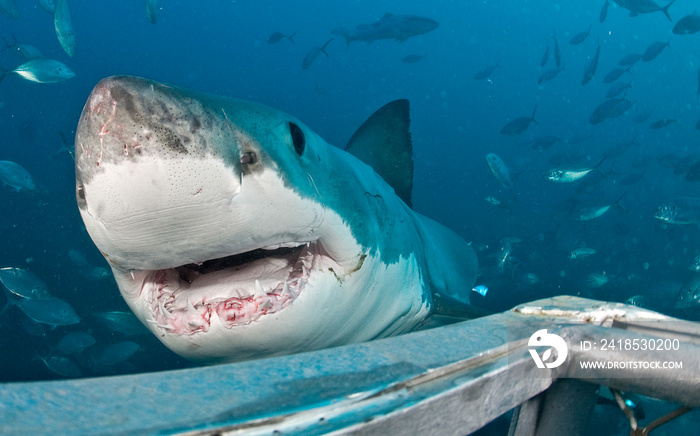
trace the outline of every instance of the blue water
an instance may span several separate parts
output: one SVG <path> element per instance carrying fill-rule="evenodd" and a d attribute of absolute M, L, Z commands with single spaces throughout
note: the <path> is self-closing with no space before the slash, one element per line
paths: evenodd
<path fill-rule="evenodd" d="M 677 310 L 672 305 L 680 286 L 694 274 L 687 268 L 700 250 L 699 227 L 666 225 L 652 216 L 657 206 L 675 197 L 698 195 L 699 183 L 685 181 L 682 166 L 669 167 L 666 160 L 700 160 L 698 82 L 700 35 L 671 35 L 673 24 L 660 12 L 635 17 L 613 4 L 604 23 L 598 22 L 602 2 L 507 1 L 497 2 L 354 1 L 350 2 L 259 0 L 163 1 L 156 25 L 147 21 L 144 2 L 69 0 L 77 42 L 74 58 L 69 58 L 58 44 L 51 17 L 32 0 L 17 0 L 22 13 L 19 20 L 0 15 L 0 35 L 36 46 L 49 58 L 60 60 L 77 73 L 75 78 L 56 84 L 35 84 L 10 74 L 0 84 L 0 159 L 21 163 L 49 193 L 39 197 L 1 187 L 0 266 L 27 267 L 47 282 L 51 293 L 72 303 L 99 344 L 132 339 L 142 347 L 135 356 L 113 370 L 117 373 L 182 367 L 188 365 L 150 336 L 124 337 L 88 320 L 91 312 L 127 310 L 112 280 L 87 280 L 76 273 L 67 251 L 78 250 L 95 266 L 107 266 L 84 230 L 75 202 L 73 161 L 67 153 L 54 154 L 60 147 L 60 131 L 72 140 L 82 106 L 92 87 L 103 77 L 116 74 L 137 75 L 190 88 L 262 102 L 295 115 L 332 144 L 343 146 L 358 126 L 375 110 L 394 98 L 410 99 L 415 163 L 414 208 L 457 231 L 477 249 L 482 270 L 478 283 L 489 287 L 486 297 L 472 293 L 474 303 L 497 312 L 536 298 L 565 294 L 619 301 L 641 295 L 646 307 L 690 320 L 700 320 L 699 309 Z M 12 308 L 2 319 L 0 374 L 3 381 L 57 378 L 38 357 L 71 328 L 58 328 L 38 338 L 17 327 L 24 315 Z M 301 69 L 302 60 L 310 49 L 327 41 L 335 27 L 370 23 L 387 12 L 425 16 L 440 22 L 439 29 L 401 43 L 389 40 L 348 45 L 337 35 L 309 69 Z M 625 97 L 635 104 L 624 115 L 593 126 L 587 121 L 610 87 L 601 80 L 627 53 L 642 52 L 654 41 L 670 41 L 670 45 L 653 62 L 639 62 L 618 81 L 632 82 Z M 605 161 L 598 171 L 573 184 L 558 185 L 545 180 L 542 174 L 564 160 L 595 165 L 613 145 L 636 141 L 625 154 Z M 514 176 L 513 187 L 505 188 L 492 176 L 483 156 L 498 153 Z M 587 204 L 610 204 L 624 193 L 622 201 L 601 217 L 585 222 L 576 221 L 573 210 Z M 537 105 L 536 121 L 520 136 L 504 136 L 498 132 L 508 121 L 531 114 Z M 558 38 L 564 70 L 553 80 L 537 85 L 537 77 L 554 66 L 553 33 Z M 597 74 L 583 87 L 580 79 L 599 42 L 602 49 Z M 697 6 L 689 0 L 679 0 L 669 10 L 674 23 Z M 547 150 L 533 150 L 526 142 L 551 134 L 562 139 Z M 9 71 L 22 61 L 12 49 L 0 53 L 0 66 Z M 570 250 L 584 246 L 598 251 L 587 259 L 569 260 Z M 272 32 L 295 33 L 294 42 L 266 43 Z M 498 267 L 504 238 L 516 238 L 507 261 Z M 569 38 L 592 25 L 590 37 L 581 45 L 569 45 Z M 473 80 L 474 73 L 501 60 L 488 80 Z M 654 131 L 648 125 L 662 118 L 675 118 L 679 122 Z M 593 272 L 609 281 L 598 288 L 589 281 Z M 414 64 L 400 59 L 410 54 L 426 56 Z M 627 175 L 644 174 L 635 184 L 623 180 Z M 539 66 L 546 47 L 550 47 L 547 66 Z M 504 203 L 497 207 L 483 200 L 489 195 Z M 633 119 L 647 111 L 649 117 L 640 124 Z M 672 152 L 674 159 L 658 159 Z"/>

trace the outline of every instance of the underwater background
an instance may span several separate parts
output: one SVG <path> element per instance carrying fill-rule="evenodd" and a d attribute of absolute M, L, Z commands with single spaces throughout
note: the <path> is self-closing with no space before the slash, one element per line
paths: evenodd
<path fill-rule="evenodd" d="M 378 108 L 396 98 L 410 99 L 415 168 L 413 203 L 415 210 L 455 230 L 477 249 L 480 265 L 478 284 L 489 288 L 484 296 L 472 292 L 472 303 L 496 313 L 535 299 L 564 294 L 630 303 L 688 320 L 700 320 L 700 201 L 681 200 L 685 225 L 659 212 L 679 198 L 700 197 L 700 49 L 700 33 L 673 33 L 674 26 L 698 7 L 693 0 L 676 0 L 668 10 L 634 15 L 613 1 L 426 1 L 211 0 L 205 1 L 161 0 L 155 25 L 146 16 L 146 1 L 69 0 L 76 42 L 72 58 L 59 45 L 52 16 L 34 0 L 15 0 L 21 14 L 16 19 L 0 13 L 0 33 L 6 44 L 0 55 L 0 160 L 18 163 L 32 175 L 39 188 L 34 192 L 0 186 L 0 266 L 28 269 L 45 282 L 51 294 L 70 303 L 82 320 L 79 324 L 54 327 L 34 323 L 14 306 L 0 315 L 0 378 L 3 382 L 65 378 L 65 371 L 80 371 L 73 376 L 92 376 L 180 368 L 190 365 L 164 347 L 149 333 L 122 320 L 111 323 L 94 315 L 128 311 L 112 278 L 91 271 L 108 267 L 85 231 L 75 203 L 74 160 L 62 144 L 72 145 L 79 114 L 91 89 L 102 77 L 119 74 L 135 75 L 193 89 L 260 102 L 292 114 L 332 144 L 343 147 L 357 127 Z M 416 15 L 438 21 L 439 27 L 401 42 L 390 39 L 348 43 L 334 29 L 374 23 L 387 13 Z M 11 71 L 26 61 L 19 44 L 29 44 L 75 71 L 74 78 L 51 84 L 28 81 Z M 88 333 L 96 341 L 75 354 L 56 352 L 59 341 L 70 332 Z M 557 183 L 544 176 L 550 170 L 592 170 L 570 183 Z M 509 173 L 506 182 L 491 170 L 484 156 L 494 152 Z M 302 62 L 310 51 L 332 39 L 324 51 L 303 69 Z M 661 51 L 647 61 L 627 55 L 644 53 L 656 42 Z M 46 360 L 60 354 L 75 365 L 55 368 Z M 587 70 L 590 75 L 598 49 L 600 55 L 589 82 L 582 84 Z"/>

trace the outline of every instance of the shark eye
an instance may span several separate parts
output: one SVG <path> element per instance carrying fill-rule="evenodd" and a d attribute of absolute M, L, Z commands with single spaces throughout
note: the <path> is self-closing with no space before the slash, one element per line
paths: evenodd
<path fill-rule="evenodd" d="M 292 138 L 293 145 L 295 150 L 300 157 L 303 153 L 305 148 L 305 138 L 303 132 L 299 126 L 292 122 L 289 122 L 290 133 Z"/>
<path fill-rule="evenodd" d="M 257 162 L 257 157 L 255 153 L 253 152 L 246 152 L 241 156 L 240 160 L 241 164 L 253 164 Z"/>

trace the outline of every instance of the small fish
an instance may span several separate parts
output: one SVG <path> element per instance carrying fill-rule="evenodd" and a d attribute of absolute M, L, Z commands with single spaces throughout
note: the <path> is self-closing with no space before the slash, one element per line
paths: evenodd
<path fill-rule="evenodd" d="M 590 256 L 598 252 L 594 249 L 585 247 L 581 247 L 575 249 L 571 251 L 569 255 L 569 259 L 576 260 L 585 258 Z"/>
<path fill-rule="evenodd" d="M 614 98 L 618 96 L 630 88 L 632 82 L 625 83 L 621 82 L 617 82 L 612 84 L 606 93 L 605 97 L 609 99 Z"/>
<path fill-rule="evenodd" d="M 533 273 L 526 273 L 523 278 L 524 282 L 528 284 L 533 285 L 537 284 L 541 281 L 538 275 L 537 275 Z"/>
<path fill-rule="evenodd" d="M 585 85 L 592 79 L 596 72 L 600 56 L 600 45 L 599 43 L 596 52 L 594 56 L 588 64 L 586 65 L 582 79 L 581 86 Z"/>
<path fill-rule="evenodd" d="M 674 307 L 677 309 L 687 309 L 696 307 L 700 305 L 700 274 L 696 274 L 683 284 L 676 295 Z"/>
<path fill-rule="evenodd" d="M 595 272 L 589 274 L 586 279 L 586 283 L 589 287 L 594 288 L 598 288 L 603 286 L 609 282 L 609 277 L 604 273 L 599 273 Z"/>
<path fill-rule="evenodd" d="M 641 59 L 642 59 L 643 55 L 638 53 L 632 53 L 623 57 L 618 63 L 618 65 L 623 66 L 629 66 L 633 65 Z"/>
<path fill-rule="evenodd" d="M 482 296 L 485 297 L 488 291 L 488 287 L 484 285 L 476 285 L 472 290 L 472 291 L 477 293 Z"/>
<path fill-rule="evenodd" d="M 41 359 L 49 370 L 58 375 L 69 378 L 77 378 L 82 376 L 82 373 L 77 365 L 73 361 L 66 357 L 60 356 L 54 356 L 43 359 Z"/>
<path fill-rule="evenodd" d="M 94 266 L 96 267 L 91 267 L 84 269 L 79 272 L 80 275 L 89 279 L 97 280 L 112 277 L 112 274 L 109 269 L 102 267 Z"/>
<path fill-rule="evenodd" d="M 682 35 L 691 34 L 697 33 L 700 29 L 700 16 L 695 10 L 693 13 L 685 16 L 678 21 L 674 27 L 672 31 L 674 34 L 678 34 Z"/>
<path fill-rule="evenodd" d="M 10 43 L 7 39 L 5 41 L 7 45 L 2 51 L 10 50 L 19 54 L 25 61 L 45 57 L 41 51 L 37 48 L 31 45 L 27 44 L 22 44 L 18 43 L 17 39 L 14 34 L 12 34 L 13 40 L 14 38 L 14 43 Z"/>
<path fill-rule="evenodd" d="M 328 45 L 334 38 L 330 38 L 323 46 L 319 47 L 313 47 L 307 54 L 303 60 L 302 65 L 302 69 L 308 69 L 312 65 L 314 61 L 318 56 L 319 54 L 323 53 L 328 58 L 328 54 L 325 50 Z"/>
<path fill-rule="evenodd" d="M 535 115 L 537 107 L 536 105 L 533 111 L 531 117 L 519 117 L 507 123 L 499 132 L 504 135 L 513 136 L 521 134 L 525 132 L 531 123 L 539 124 L 535 119 Z"/>
<path fill-rule="evenodd" d="M 530 146 L 533 150 L 542 151 L 549 149 L 561 140 L 561 138 L 557 136 L 549 135 L 544 136 L 535 138 L 530 141 L 526 142 L 525 144 Z"/>
<path fill-rule="evenodd" d="M 685 176 L 685 180 L 689 182 L 696 182 L 700 181 L 700 161 L 698 161 L 691 165 L 687 172 Z"/>
<path fill-rule="evenodd" d="M 627 193 L 623 193 L 616 201 L 611 204 L 600 206 L 589 207 L 583 208 L 579 211 L 577 218 L 581 221 L 587 221 L 592 220 L 598 218 L 603 215 L 607 212 L 613 207 L 620 204 L 619 203 L 626 194 Z"/>
<path fill-rule="evenodd" d="M 17 74 L 23 78 L 30 81 L 43 84 L 50 83 L 58 83 L 75 77 L 75 73 L 68 67 L 59 61 L 50 59 L 32 59 L 20 65 L 13 70 L 3 71 L 0 77 L 0 81 L 8 74 L 13 73 Z"/>
<path fill-rule="evenodd" d="M 652 0 L 612 0 L 623 8 L 630 10 L 630 16 L 634 17 L 640 14 L 646 14 L 659 11 L 664 13 L 664 14 L 671 22 L 672 20 L 668 12 L 669 7 L 676 1 L 672 0 L 669 3 L 662 7 L 657 4 Z"/>
<path fill-rule="evenodd" d="M 270 44 L 275 44 L 285 40 L 291 41 L 289 42 L 294 43 L 293 38 L 296 34 L 296 32 L 291 34 L 292 35 L 286 35 L 282 33 L 278 32 L 274 32 L 268 36 L 267 43 Z"/>
<path fill-rule="evenodd" d="M 426 55 L 411 54 L 406 56 L 405 56 L 400 60 L 404 63 L 411 64 L 419 62 L 423 60 L 426 56 Z"/>
<path fill-rule="evenodd" d="M 673 224 L 680 225 L 684 225 L 700 223 L 700 198 L 685 196 L 676 198 L 659 206 L 654 213 L 654 218 Z"/>
<path fill-rule="evenodd" d="M 103 371 L 108 370 L 115 366 L 117 364 L 126 361 L 136 353 L 140 348 L 139 344 L 131 341 L 122 341 L 110 345 L 104 348 L 93 363 L 96 368 Z"/>
<path fill-rule="evenodd" d="M 27 299 L 47 299 L 51 297 L 48 290 L 46 283 L 29 270 L 15 267 L 0 268 L 0 281 L 7 289 L 11 293 L 19 297 Z"/>
<path fill-rule="evenodd" d="M 512 244 L 521 242 L 521 239 L 516 237 L 505 237 L 500 240 L 500 244 L 498 249 L 498 253 L 496 253 L 497 266 L 497 270 L 501 273 L 505 270 L 506 266 L 512 261 Z"/>
<path fill-rule="evenodd" d="M 622 115 L 633 106 L 634 106 L 634 102 L 631 101 L 624 98 L 622 98 L 622 101 L 615 105 L 608 113 L 607 118 L 614 118 L 618 117 Z"/>
<path fill-rule="evenodd" d="M 490 204 L 496 206 L 501 206 L 502 204 L 501 200 L 493 196 L 485 196 L 483 200 Z"/>
<path fill-rule="evenodd" d="M 615 68 L 607 73 L 604 77 L 603 79 L 603 83 L 610 83 L 614 82 L 622 76 L 625 72 L 629 72 L 629 71 L 632 66 L 627 67 L 629 68 Z"/>
<path fill-rule="evenodd" d="M 59 132 L 60 140 L 60 145 L 59 149 L 55 151 L 52 155 L 52 157 L 57 157 L 66 152 L 74 161 L 75 159 L 74 152 L 74 148 L 73 141 L 69 141 L 65 134 L 63 132 Z"/>
<path fill-rule="evenodd" d="M 549 58 L 549 47 L 548 44 L 545 48 L 545 50 L 541 59 L 540 66 L 543 67 L 545 66 Z"/>
<path fill-rule="evenodd" d="M 495 69 L 499 67 L 500 59 L 496 62 L 497 63 L 488 66 L 477 72 L 473 75 L 473 79 L 478 80 L 488 79 Z"/>
<path fill-rule="evenodd" d="M 77 354 L 96 343 L 96 339 L 87 332 L 71 332 L 62 337 L 55 349 L 66 354 Z"/>
<path fill-rule="evenodd" d="M 39 323 L 47 324 L 51 326 L 63 326 L 76 324 L 80 322 L 80 318 L 70 304 L 56 297 L 52 297 L 45 299 L 28 299 L 20 300 L 17 305 L 27 317 Z"/>
<path fill-rule="evenodd" d="M 688 268 L 690 270 L 696 272 L 700 272 L 700 255 L 698 255 L 694 257 L 691 263 Z"/>
<path fill-rule="evenodd" d="M 629 298 L 625 301 L 625 305 L 626 304 L 638 307 L 645 307 L 646 303 L 646 298 L 642 295 L 636 295 Z"/>
<path fill-rule="evenodd" d="M 647 62 L 652 60 L 659 56 L 666 46 L 670 46 L 669 43 L 670 41 L 665 42 L 661 41 L 657 41 L 649 45 L 644 54 L 641 61 Z"/>
<path fill-rule="evenodd" d="M 555 32 L 553 33 L 554 49 L 554 54 L 555 64 L 557 68 L 561 67 L 561 57 L 560 50 L 557 37 Z"/>
<path fill-rule="evenodd" d="M 585 168 L 577 170 L 571 169 L 556 169 L 548 170 L 545 174 L 545 178 L 550 181 L 557 183 L 571 183 L 581 179 L 593 170 L 593 168 Z"/>
<path fill-rule="evenodd" d="M 146 0 L 146 12 L 148 20 L 153 24 L 156 24 L 159 10 L 158 0 Z"/>
<path fill-rule="evenodd" d="M 55 4 L 54 0 L 38 0 L 38 2 L 41 8 L 48 13 L 52 15 L 56 14 L 55 13 Z"/>
<path fill-rule="evenodd" d="M 605 1 L 601 9 L 599 16 L 599 22 L 602 23 L 604 22 L 607 16 L 609 3 L 609 0 L 605 0 Z"/>
<path fill-rule="evenodd" d="M 594 110 L 589 119 L 589 124 L 594 125 L 598 124 L 602 122 L 611 117 L 615 112 L 616 107 L 624 102 L 626 100 L 623 98 L 614 98 L 612 99 L 607 99 L 597 106 Z"/>
<path fill-rule="evenodd" d="M 20 11 L 15 1 L 16 0 L 0 0 L 0 12 L 11 18 L 19 18 L 20 14 Z"/>
<path fill-rule="evenodd" d="M 568 42 L 572 45 L 578 45 L 582 43 L 587 39 L 590 34 L 591 29 L 593 25 L 589 26 L 588 30 L 584 32 L 581 32 L 573 36 Z"/>
<path fill-rule="evenodd" d="M 512 181 L 510 177 L 509 170 L 506 165 L 501 158 L 497 155 L 493 153 L 490 153 L 485 156 L 488 165 L 492 172 L 494 176 L 504 187 L 508 188 L 512 186 Z"/>
<path fill-rule="evenodd" d="M 678 119 L 669 119 L 666 118 L 655 121 L 648 126 L 652 129 L 660 129 L 670 125 L 671 124 L 675 123 L 679 123 Z"/>
<path fill-rule="evenodd" d="M 540 84 L 545 81 L 549 81 L 552 80 L 558 76 L 560 72 L 561 72 L 565 69 L 562 67 L 560 68 L 554 68 L 546 71 L 541 74 L 538 78 L 537 83 Z"/>
<path fill-rule="evenodd" d="M 57 37 L 61 46 L 67 54 L 71 57 L 74 55 L 76 43 L 74 29 L 72 23 L 68 4 L 68 0 L 56 0 L 54 19 L 54 25 Z"/>
<path fill-rule="evenodd" d="M 115 311 L 101 312 L 93 315 L 108 328 L 111 330 L 128 336 L 133 335 L 139 335 L 148 334 L 149 332 L 145 327 L 132 312 Z"/>
<path fill-rule="evenodd" d="M 20 165 L 11 161 L 0 161 L 0 180 L 6 185 L 12 188 L 17 192 L 23 191 L 36 192 L 38 189 L 36 183 L 28 171 Z"/>

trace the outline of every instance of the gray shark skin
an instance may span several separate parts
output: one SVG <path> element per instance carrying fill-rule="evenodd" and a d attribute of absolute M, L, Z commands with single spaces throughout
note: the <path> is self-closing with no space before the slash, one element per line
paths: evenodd
<path fill-rule="evenodd" d="M 331 146 L 296 118 L 260 104 L 196 92 L 140 78 L 124 76 L 105 78 L 93 89 L 82 112 L 76 134 L 76 198 L 87 231 L 111 267 L 122 296 L 139 319 L 171 350 L 189 359 L 209 363 L 280 355 L 391 336 L 412 330 L 434 313 L 469 308 L 469 293 L 477 275 L 477 261 L 473 249 L 455 233 L 416 213 L 407 205 L 405 177 L 386 176 L 402 186 L 404 202 L 374 169 L 344 150 Z M 405 120 L 394 125 L 408 127 L 408 103 L 404 100 L 386 105 L 399 110 L 378 111 L 354 136 L 347 150 L 361 156 L 388 132 L 376 126 L 403 112 Z M 390 156 L 400 140 L 378 153 Z"/>

